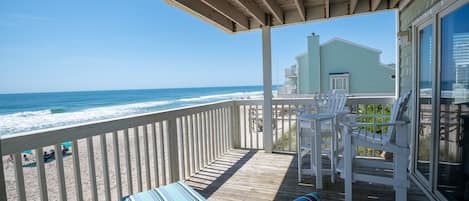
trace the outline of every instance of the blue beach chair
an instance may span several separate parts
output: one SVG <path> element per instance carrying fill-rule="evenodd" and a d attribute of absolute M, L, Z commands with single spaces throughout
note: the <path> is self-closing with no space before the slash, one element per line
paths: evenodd
<path fill-rule="evenodd" d="M 320 198 L 319 193 L 315 192 L 311 192 L 313 193 L 309 193 L 303 196 L 297 198 L 293 201 L 320 201 Z"/>

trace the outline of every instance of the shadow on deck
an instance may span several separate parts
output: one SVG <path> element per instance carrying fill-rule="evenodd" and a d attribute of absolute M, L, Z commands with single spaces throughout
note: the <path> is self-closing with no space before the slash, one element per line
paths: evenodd
<path fill-rule="evenodd" d="M 314 185 L 298 185 L 297 180 L 296 156 L 289 154 L 267 154 L 262 151 L 252 150 L 232 150 L 232 151 L 188 179 L 185 182 L 201 193 L 202 195 L 210 200 L 254 200 L 290 200 L 310 192 L 315 191 Z M 354 200 L 394 200 L 394 192 L 392 186 L 388 186 L 377 184 L 370 184 L 361 182 L 353 183 Z M 331 183 L 327 175 L 324 179 L 324 189 L 320 193 L 322 200 L 344 200 L 343 187 L 343 180 L 339 178 L 335 183 Z M 414 200 L 423 201 L 428 200 L 422 192 L 412 183 L 408 193 L 409 200 Z M 314 177 L 307 177 L 304 183 L 313 183 Z"/>

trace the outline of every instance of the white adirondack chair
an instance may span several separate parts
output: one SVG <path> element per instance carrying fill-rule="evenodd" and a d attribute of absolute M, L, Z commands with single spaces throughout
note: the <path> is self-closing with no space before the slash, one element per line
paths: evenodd
<path fill-rule="evenodd" d="M 336 132 L 338 124 L 337 123 L 337 118 L 343 114 L 347 98 L 345 94 L 341 93 L 330 93 L 328 94 L 321 94 L 315 97 L 313 104 L 313 108 L 310 108 L 306 111 L 298 114 L 298 121 L 299 119 L 297 130 L 298 135 L 297 140 L 298 167 L 298 182 L 302 182 L 302 175 L 305 174 L 315 175 L 314 173 L 316 168 L 323 168 L 319 165 L 315 164 L 316 158 L 318 155 L 315 151 L 319 150 L 321 154 L 325 154 L 330 160 L 330 168 L 325 173 L 331 175 L 331 182 L 335 181 L 337 158 L 337 150 L 339 138 Z M 320 122 L 322 142 L 321 143 L 322 147 L 314 148 L 313 132 L 315 132 L 314 118 Z M 302 168 L 303 158 L 309 154 L 310 165 L 309 168 Z M 317 177 L 316 184 L 316 188 L 322 188 L 322 179 Z M 321 115 L 324 117 L 328 118 L 321 119 Z"/>
<path fill-rule="evenodd" d="M 344 144 L 343 159 L 339 166 L 344 165 L 341 177 L 345 179 L 345 200 L 352 201 L 352 181 L 363 181 L 373 183 L 377 183 L 394 186 L 397 201 L 407 200 L 407 190 L 409 183 L 407 169 L 409 161 L 408 133 L 407 126 L 409 122 L 404 114 L 407 108 L 408 101 L 410 96 L 410 91 L 408 93 L 398 98 L 393 105 L 388 123 L 360 123 L 356 121 L 361 116 L 355 117 L 354 121 L 344 123 L 344 129 L 343 140 Z M 360 146 L 393 153 L 393 162 L 381 160 L 359 160 L 355 158 L 357 146 Z M 392 169 L 393 173 L 393 177 L 388 177 L 366 174 L 368 172 L 358 172 L 357 169 L 361 166 L 376 168 Z M 387 132 L 383 134 L 372 133 L 366 130 L 366 127 L 372 127 L 380 126 L 387 127 Z M 366 118 L 371 117 L 368 114 Z"/>

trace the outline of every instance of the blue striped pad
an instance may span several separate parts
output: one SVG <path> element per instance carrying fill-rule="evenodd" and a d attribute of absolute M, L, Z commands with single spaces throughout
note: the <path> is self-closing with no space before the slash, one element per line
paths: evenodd
<path fill-rule="evenodd" d="M 314 193 L 310 193 L 303 196 L 295 199 L 294 201 L 320 201 L 320 197 L 318 193 L 316 192 L 312 192 Z"/>
<path fill-rule="evenodd" d="M 143 192 L 138 193 L 128 196 L 124 197 L 121 201 L 187 201 L 205 201 L 207 200 L 203 197 L 193 189 L 180 181 L 180 182 L 173 183 L 162 187 Z"/>

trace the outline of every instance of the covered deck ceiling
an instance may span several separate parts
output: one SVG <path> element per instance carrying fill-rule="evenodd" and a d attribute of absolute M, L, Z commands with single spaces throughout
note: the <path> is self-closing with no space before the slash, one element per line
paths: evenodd
<path fill-rule="evenodd" d="M 411 0 L 164 0 L 168 3 L 196 16 L 228 33 L 235 33 L 260 29 L 264 26 L 276 27 L 318 20 L 322 20 L 332 18 L 380 11 L 392 9 L 403 9 Z"/>

